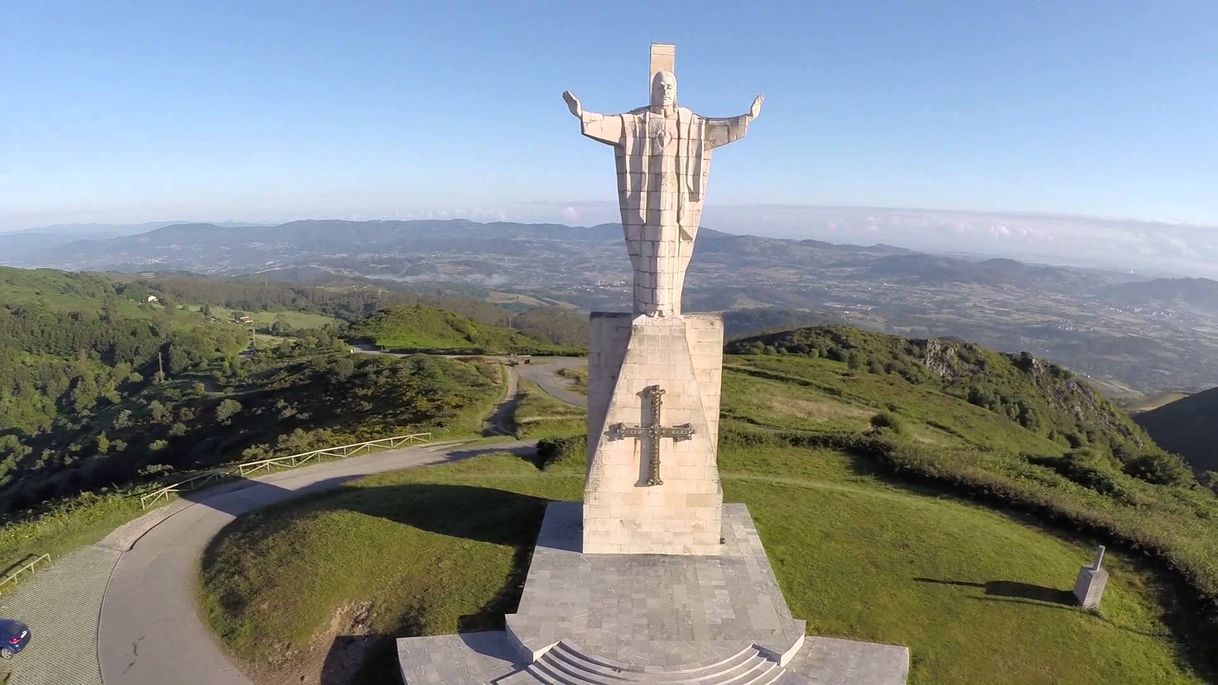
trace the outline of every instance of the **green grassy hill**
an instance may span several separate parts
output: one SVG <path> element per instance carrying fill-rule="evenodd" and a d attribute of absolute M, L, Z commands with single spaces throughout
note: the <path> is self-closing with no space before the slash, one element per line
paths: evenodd
<path fill-rule="evenodd" d="M 874 385 L 909 385 L 925 391 L 929 405 L 917 412 L 929 427 L 950 432 L 949 428 L 938 426 L 942 418 L 933 406 L 950 406 L 954 412 L 967 412 L 970 418 L 959 428 L 970 436 L 964 441 L 986 447 L 1004 447 L 1043 453 L 1059 448 L 1093 448 L 1118 458 L 1132 470 L 1147 467 L 1148 462 L 1161 462 L 1169 472 L 1162 477 L 1188 479 L 1179 469 L 1171 471 L 1172 461 L 1128 415 L 1082 380 L 1060 366 L 1024 354 L 1012 355 L 994 352 L 973 343 L 951 339 L 914 340 L 841 326 L 805 328 L 730 342 L 727 352 L 755 355 L 753 376 L 764 376 L 767 369 L 780 381 L 791 360 L 825 360 L 844 363 L 853 374 L 852 382 L 837 391 L 847 396 L 851 393 L 879 397 L 884 393 Z M 956 400 L 962 400 L 984 411 L 965 410 Z"/>
<path fill-rule="evenodd" d="M 960 341 L 913 341 L 833 326 L 740 340 L 725 359 L 720 466 L 726 500 L 748 503 L 790 605 L 814 633 L 906 644 L 913 649 L 910 683 L 1194 683 L 1214 681 L 1218 664 L 1211 647 L 1218 632 L 1218 498 L 1110 403 L 1068 372 L 1031 357 L 1002 355 Z M 517 406 L 517 427 L 528 436 L 556 436 L 544 442 L 539 467 L 508 455 L 378 476 L 333 493 L 239 520 L 214 543 L 202 573 L 207 614 L 228 645 L 258 672 L 307 681 L 333 639 L 350 621 L 350 607 L 378 592 L 367 626 L 377 635 L 431 634 L 500 627 L 502 613 L 512 611 L 545 500 L 580 498 L 586 466 L 579 415 L 526 387 L 526 401 Z M 1072 608 L 1067 592 L 1097 542 L 1110 546 L 1110 590 L 1099 612 Z M 392 672 L 392 641 L 385 639 L 363 676 Z M 287 602 L 303 589 L 316 603 Z"/>
<path fill-rule="evenodd" d="M 352 339 L 367 341 L 382 349 L 398 351 L 420 351 L 457 354 L 500 354 L 515 353 L 538 354 L 571 352 L 571 350 L 535 339 L 503 326 L 481 323 L 456 313 L 423 305 L 392 307 L 378 312 L 351 327 L 349 334 Z"/>
<path fill-rule="evenodd" d="M 719 455 L 726 500 L 748 504 L 793 613 L 808 620 L 811 633 L 904 644 L 912 648 L 912 685 L 1147 683 L 1204 683 L 1191 666 L 1199 657 L 1163 614 L 1162 600 L 1171 589 L 1135 556 L 1109 555 L 1110 584 L 1102 611 L 1091 613 L 1070 607 L 1067 597 L 1075 573 L 1090 555 L 1090 541 L 1048 535 L 1043 529 L 984 507 L 893 484 L 868 461 L 841 450 L 790 446 L 771 435 L 730 433 Z M 361 607 L 369 607 L 359 623 L 370 646 L 362 671 L 349 682 L 394 682 L 393 637 L 503 628 L 503 615 L 515 609 L 546 501 L 580 499 L 586 466 L 579 452 L 539 469 L 516 457 L 502 455 L 370 477 L 328 493 L 243 517 L 223 531 L 206 552 L 201 581 L 204 614 L 247 671 L 277 682 L 314 681 L 335 639 L 349 631 Z"/>
<path fill-rule="evenodd" d="M 1187 396 L 1154 409 L 1136 414 L 1133 419 L 1141 426 L 1164 448 L 1181 455 L 1198 472 L 1210 471 L 1218 472 L 1218 387 L 1206 391 Z"/>
<path fill-rule="evenodd" d="M 318 314 L 259 311 L 260 316 L 287 331 L 253 354 L 246 350 L 250 333 L 221 306 L 186 307 L 148 282 L 131 277 L 38 270 L 0 269 L 0 521 L 25 519 L 52 506 L 72 506 L 59 500 L 173 477 L 175 473 L 258 456 L 293 453 L 324 446 L 417 431 L 475 431 L 502 391 L 501 371 L 494 365 L 428 357 L 400 358 L 353 356 L 328 324 L 334 320 Z"/>
<path fill-rule="evenodd" d="M 118 282 L 102 274 L 82 273 L 71 273 L 48 269 L 26 270 L 0 266 L 0 293 L 4 296 L 0 302 L 6 308 L 34 307 L 59 311 L 80 311 L 97 308 L 100 304 L 108 302 L 123 314 L 129 316 L 148 315 L 149 309 L 140 307 L 146 300 L 148 290 Z"/>

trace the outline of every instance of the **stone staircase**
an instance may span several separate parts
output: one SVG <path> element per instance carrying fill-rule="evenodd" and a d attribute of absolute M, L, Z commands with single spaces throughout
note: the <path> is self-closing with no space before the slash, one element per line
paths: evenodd
<path fill-rule="evenodd" d="M 538 659 L 521 670 L 495 681 L 496 685 L 529 685 L 540 683 L 551 685 L 619 685 L 626 683 L 725 685 L 767 685 L 779 683 L 793 684 L 805 681 L 794 677 L 772 660 L 763 655 L 755 646 L 749 645 L 730 657 L 710 662 L 662 670 L 652 667 L 640 667 L 628 665 L 585 653 L 578 647 L 566 641 L 560 641 Z"/>

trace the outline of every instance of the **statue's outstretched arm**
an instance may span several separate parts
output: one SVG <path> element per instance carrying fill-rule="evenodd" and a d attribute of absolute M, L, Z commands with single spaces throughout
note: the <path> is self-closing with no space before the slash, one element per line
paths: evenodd
<path fill-rule="evenodd" d="M 739 116 L 724 118 L 705 118 L 706 126 L 706 141 L 708 146 L 712 148 L 728 144 L 745 136 L 750 122 L 759 116 L 764 97 L 759 94 L 754 100 L 748 113 Z"/>
<path fill-rule="evenodd" d="M 580 102 L 570 91 L 564 91 L 563 97 L 573 115 L 581 120 L 581 133 L 590 138 L 607 144 L 616 145 L 622 143 L 623 128 L 622 117 L 618 115 L 605 115 L 597 113 L 584 111 Z"/>

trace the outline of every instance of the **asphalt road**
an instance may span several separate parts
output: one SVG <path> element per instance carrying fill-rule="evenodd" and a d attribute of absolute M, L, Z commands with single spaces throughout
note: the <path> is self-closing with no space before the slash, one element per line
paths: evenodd
<path fill-rule="evenodd" d="M 366 475 L 453 460 L 506 449 L 531 449 L 534 443 L 517 441 L 477 447 L 435 446 L 388 451 L 284 472 L 194 495 L 199 500 L 174 512 L 142 535 L 114 566 L 102 606 L 98 629 L 98 660 L 105 685 L 247 685 L 251 682 L 231 663 L 197 612 L 196 596 L 197 577 L 204 549 L 221 528 L 241 514 L 304 494 L 336 488 L 345 482 Z"/>
<path fill-rule="evenodd" d="M 533 449 L 533 442 L 506 442 L 476 449 L 447 446 L 415 447 L 325 463 L 204 490 L 158 509 L 115 530 L 105 540 L 72 553 L 0 601 L 0 612 L 26 617 L 36 627 L 37 643 L 0 671 L 0 680 L 12 669 L 10 685 L 86 685 L 245 684 L 250 683 L 229 660 L 197 612 L 196 589 L 200 560 L 209 541 L 228 523 L 239 515 L 289 498 L 333 488 L 364 475 L 453 460 L 504 449 Z M 533 357 L 532 363 L 513 366 L 505 406 L 515 400 L 517 375 L 537 385 L 557 399 L 583 408 L 586 398 L 570 389 L 570 382 L 556 375 L 559 369 L 585 365 L 584 358 Z"/>
<path fill-rule="evenodd" d="M 587 397 L 570 389 L 570 382 L 557 375 L 558 371 L 565 368 L 572 368 L 585 366 L 587 362 L 586 358 L 568 357 L 533 357 L 530 364 L 520 364 L 514 367 L 522 379 L 535 383 L 541 387 L 545 392 L 562 401 L 575 406 L 586 408 L 587 404 Z"/>

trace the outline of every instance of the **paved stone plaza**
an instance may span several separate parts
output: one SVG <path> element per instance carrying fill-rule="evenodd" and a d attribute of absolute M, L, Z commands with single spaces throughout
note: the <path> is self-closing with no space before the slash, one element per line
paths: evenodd
<path fill-rule="evenodd" d="M 745 505 L 729 504 L 724 507 L 725 540 L 721 555 L 580 554 L 582 512 L 579 503 L 552 503 L 547 510 L 517 613 L 507 616 L 507 631 L 398 640 L 399 657 L 406 685 L 432 685 L 442 683 L 585 683 L 589 682 L 814 683 L 825 685 L 896 685 L 904 682 L 908 666 L 907 648 L 805 636 L 805 622 L 792 618 Z"/>

